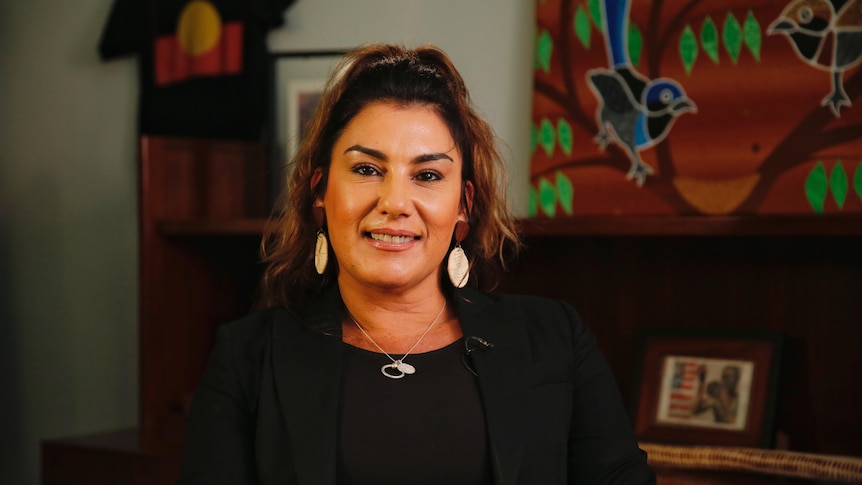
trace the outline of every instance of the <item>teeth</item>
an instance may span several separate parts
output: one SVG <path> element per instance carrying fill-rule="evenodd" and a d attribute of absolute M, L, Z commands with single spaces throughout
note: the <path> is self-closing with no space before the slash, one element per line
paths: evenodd
<path fill-rule="evenodd" d="M 394 243 L 398 244 L 410 242 L 415 238 L 407 236 L 394 236 L 385 234 L 371 233 L 371 238 L 375 240 L 390 243 Z"/>

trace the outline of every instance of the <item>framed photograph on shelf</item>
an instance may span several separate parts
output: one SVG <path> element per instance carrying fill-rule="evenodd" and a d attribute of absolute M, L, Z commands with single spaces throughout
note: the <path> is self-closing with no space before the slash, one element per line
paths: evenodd
<path fill-rule="evenodd" d="M 775 334 L 730 332 L 697 332 L 674 330 L 650 330 L 642 334 L 639 343 L 639 356 L 635 373 L 634 418 L 635 430 L 639 440 L 688 444 L 760 447 L 770 447 L 772 443 L 782 340 Z"/>

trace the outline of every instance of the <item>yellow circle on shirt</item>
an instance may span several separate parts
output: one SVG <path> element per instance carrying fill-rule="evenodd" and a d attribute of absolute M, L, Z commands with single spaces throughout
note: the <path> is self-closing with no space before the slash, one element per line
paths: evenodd
<path fill-rule="evenodd" d="M 180 14 L 177 30 L 178 43 L 183 50 L 192 55 L 197 55 L 207 52 L 215 46 L 221 34 L 221 19 L 217 10 L 210 2 L 203 0 L 196 0 L 187 4 Z"/>

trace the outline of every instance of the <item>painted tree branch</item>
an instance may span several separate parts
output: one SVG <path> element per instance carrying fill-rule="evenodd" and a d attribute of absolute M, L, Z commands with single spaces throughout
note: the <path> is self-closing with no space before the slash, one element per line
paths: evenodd
<path fill-rule="evenodd" d="M 563 82 L 570 100 L 572 100 L 571 107 L 567 107 L 568 110 L 574 110 L 577 98 L 577 90 L 573 78 L 571 61 L 573 57 L 571 53 L 573 36 L 570 28 L 567 28 L 568 24 L 568 20 L 572 18 L 573 12 L 573 2 L 570 0 L 563 0 L 561 6 L 561 14 L 559 18 L 560 22 L 559 28 L 561 56 L 560 54 L 560 61 L 562 68 Z M 577 110 L 580 111 L 579 105 Z"/>
<path fill-rule="evenodd" d="M 844 126 L 823 132 L 820 136 L 816 137 L 820 143 L 813 147 L 813 152 L 815 153 L 823 149 L 849 142 L 859 138 L 860 133 L 862 133 L 862 123 L 858 123 L 856 124 Z"/>
<path fill-rule="evenodd" d="M 756 186 L 738 208 L 738 212 L 755 212 L 783 173 L 809 161 L 818 152 L 830 147 L 855 140 L 862 129 L 862 123 L 827 129 L 835 120 L 829 109 L 819 106 L 808 113 L 798 125 L 788 133 L 762 162 L 758 170 L 760 177 Z M 596 132 L 595 120 L 584 111 L 580 103 L 574 78 L 573 53 L 575 38 L 569 24 L 574 14 L 573 0 L 561 0 L 560 21 L 557 47 L 565 92 L 548 82 L 534 81 L 535 90 L 562 108 L 566 112 L 570 122 L 590 132 Z M 694 0 L 685 4 L 661 31 L 656 28 L 665 6 L 663 0 L 655 0 L 650 7 L 648 26 L 655 27 L 644 31 L 644 45 L 650 47 L 646 69 L 649 78 L 660 77 L 660 63 L 668 54 L 675 33 L 680 32 L 694 10 L 701 4 L 703 0 Z M 649 177 L 642 188 L 651 191 L 669 203 L 678 213 L 695 213 L 699 212 L 679 192 L 674 183 L 676 172 L 670 138 L 655 146 L 658 172 L 657 176 Z M 586 159 L 568 159 L 536 175 L 544 175 L 560 169 L 605 165 L 624 174 L 628 171 L 629 161 L 625 153 L 614 144 L 607 146 L 606 156 Z M 843 83 L 850 99 L 857 99 L 862 91 L 862 69 L 858 71 Z"/>
<path fill-rule="evenodd" d="M 790 131 L 787 135 L 766 158 L 757 170 L 761 177 L 756 186 L 739 207 L 739 211 L 753 212 L 760 206 L 771 188 L 784 172 L 810 160 L 817 151 L 832 146 L 837 143 L 825 143 L 820 137 L 827 133 L 845 134 L 835 140 L 842 142 L 846 141 L 846 128 L 839 128 L 828 132 L 824 132 L 825 127 L 836 119 L 828 108 L 823 106 L 819 106 L 811 111 L 796 128 Z M 859 70 L 844 83 L 845 90 L 850 99 L 857 99 L 862 91 L 862 70 Z"/>

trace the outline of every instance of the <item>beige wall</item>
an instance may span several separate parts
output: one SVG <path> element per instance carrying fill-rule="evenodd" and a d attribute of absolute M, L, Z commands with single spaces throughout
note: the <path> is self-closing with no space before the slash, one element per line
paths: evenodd
<path fill-rule="evenodd" d="M 0 483 L 29 485 L 37 483 L 39 439 L 128 426 L 135 422 L 137 410 L 136 295 L 136 207 L 134 149 L 135 73 L 133 63 L 100 64 L 94 47 L 109 4 L 107 0 L 81 0 L 74 2 L 32 0 L 0 2 L 0 273 Z"/>
<path fill-rule="evenodd" d="M 528 199 L 528 168 L 531 102 L 534 2 L 530 0 L 300 0 L 288 11 L 286 27 L 270 35 L 270 45 L 273 50 L 324 48 L 338 48 L 374 41 L 403 43 L 409 46 L 432 42 L 447 51 L 466 80 L 475 104 L 492 125 L 505 143 L 511 166 L 510 197 L 518 215 L 526 215 Z"/>
<path fill-rule="evenodd" d="M 101 63 L 95 54 L 99 33 L 110 7 L 110 0 L 0 1 L 0 483 L 38 484 L 38 443 L 41 438 L 69 436 L 135 425 L 137 412 L 137 255 L 135 137 L 136 66 L 132 59 Z M 451 54 L 471 88 L 476 103 L 508 145 L 512 166 L 512 198 L 518 214 L 526 213 L 533 3 L 525 0 L 299 0 L 287 13 L 288 25 L 270 36 L 272 49 L 340 48 L 370 41 L 438 44 Z"/>

